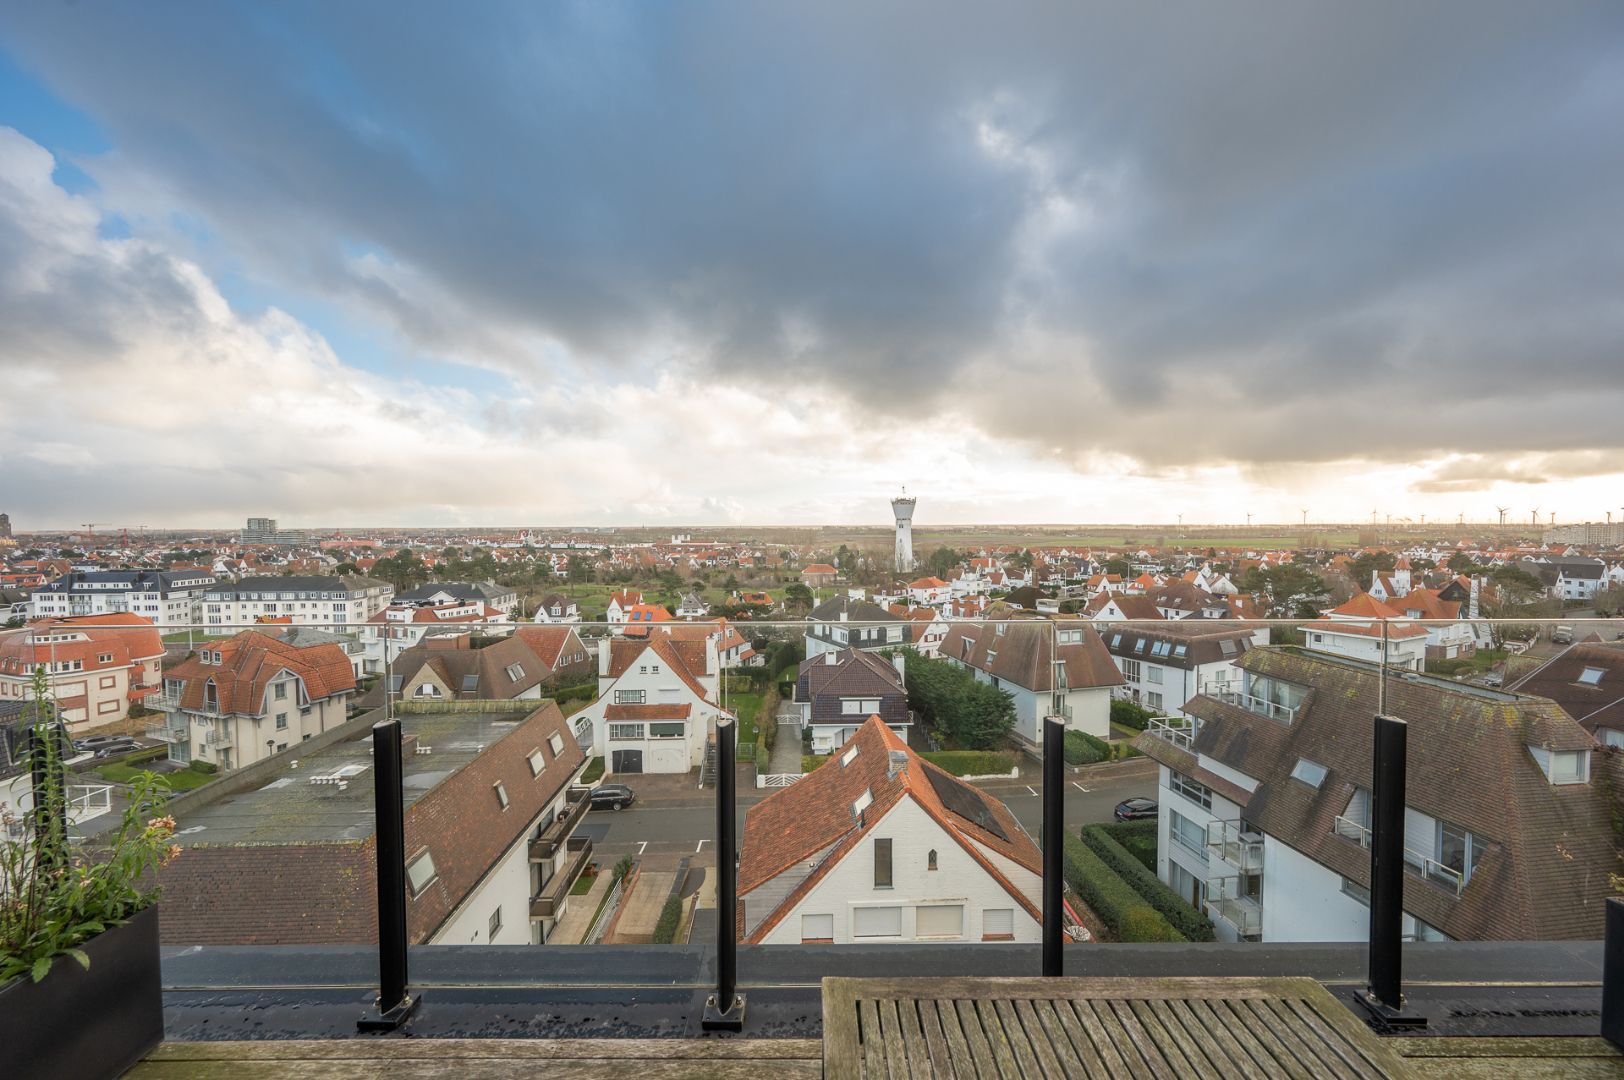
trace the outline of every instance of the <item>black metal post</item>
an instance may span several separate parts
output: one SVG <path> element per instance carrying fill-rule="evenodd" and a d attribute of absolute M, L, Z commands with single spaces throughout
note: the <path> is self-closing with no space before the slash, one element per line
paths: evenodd
<path fill-rule="evenodd" d="M 1613 897 L 1608 899 L 1605 910 L 1605 930 L 1601 1030 L 1601 1035 L 1615 1046 L 1624 1049 L 1624 898 Z"/>
<path fill-rule="evenodd" d="M 362 1016 L 357 1025 L 361 1031 L 385 1031 L 399 1028 L 415 1009 L 422 996 L 408 993 L 406 897 L 404 834 L 402 738 L 399 720 L 385 719 L 372 727 L 374 766 L 377 874 L 377 897 L 380 991 L 375 1008 Z"/>
<path fill-rule="evenodd" d="M 742 1031 L 746 1005 L 745 997 L 736 991 L 737 916 L 736 768 L 736 729 L 732 718 L 722 717 L 717 722 L 717 834 L 718 976 L 716 993 L 707 999 L 702 1024 L 704 1030 Z"/>
<path fill-rule="evenodd" d="M 1063 717 L 1051 715 L 1045 718 L 1042 769 L 1042 829 L 1041 833 L 1043 868 L 1042 891 L 1042 973 L 1045 978 L 1063 976 L 1063 883 L 1062 860 L 1064 829 L 1063 813 L 1064 753 L 1065 722 Z"/>
<path fill-rule="evenodd" d="M 1404 867 L 1404 827 L 1407 753 L 1407 722 L 1379 714 L 1374 721 L 1370 906 L 1368 986 L 1358 997 L 1375 1018 L 1389 1027 L 1424 1027 L 1427 1020 L 1407 1008 L 1402 992 L 1401 940 L 1402 936 Z"/>

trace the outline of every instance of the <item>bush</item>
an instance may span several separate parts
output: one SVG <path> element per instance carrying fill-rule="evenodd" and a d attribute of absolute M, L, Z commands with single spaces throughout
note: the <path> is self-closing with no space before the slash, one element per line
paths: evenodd
<path fill-rule="evenodd" d="M 755 743 L 753 756 L 756 773 L 763 776 L 770 771 L 770 751 L 764 742 L 759 740 Z"/>
<path fill-rule="evenodd" d="M 1194 908 L 1132 855 L 1098 824 L 1083 827 L 1082 840 L 1113 871 L 1161 915 L 1187 940 L 1204 942 L 1216 940 L 1213 925 L 1208 915 Z"/>
<path fill-rule="evenodd" d="M 213 774 L 217 772 L 217 765 L 212 763 L 200 760 L 194 760 L 189 764 L 189 768 L 199 773 L 206 774 Z"/>
<path fill-rule="evenodd" d="M 937 751 L 921 753 L 917 755 L 955 776 L 966 776 L 1008 774 L 1016 763 L 1014 753 L 995 751 Z"/>
<path fill-rule="evenodd" d="M 1153 872 L 1156 870 L 1158 849 L 1158 822 L 1151 820 L 1143 821 L 1117 822 L 1097 826 L 1122 846 L 1126 851 Z"/>
<path fill-rule="evenodd" d="M 777 685 L 779 695 L 786 700 L 792 699 L 794 695 L 795 680 L 780 680 Z"/>
<path fill-rule="evenodd" d="M 1014 699 L 1010 694 L 988 683 L 979 682 L 969 671 L 944 660 L 931 660 L 918 655 L 909 657 L 905 672 L 905 684 L 910 704 L 918 708 L 933 731 L 953 744 L 970 749 L 989 749 L 1001 745 L 1013 727 L 1015 720 Z"/>
<path fill-rule="evenodd" d="M 1111 748 L 1106 742 L 1084 732 L 1075 730 L 1068 730 L 1064 737 L 1064 754 L 1067 765 L 1085 765 L 1105 761 L 1111 758 Z"/>
<path fill-rule="evenodd" d="M 1186 940 L 1161 913 L 1154 908 L 1081 840 L 1067 833 L 1065 837 L 1065 881 L 1101 919 L 1114 937 L 1122 942 L 1180 942 Z"/>
<path fill-rule="evenodd" d="M 1117 940 L 1125 942 L 1177 942 L 1188 940 L 1079 838 L 1067 834 L 1064 838 L 1064 871 L 1067 882 L 1078 895 L 1099 917 Z"/>
<path fill-rule="evenodd" d="M 652 944 L 672 944 L 681 920 L 682 902 L 676 896 L 667 899 L 658 918 L 652 937 Z"/>
<path fill-rule="evenodd" d="M 595 680 L 590 682 L 580 683 L 554 688 L 552 692 L 553 700 L 561 706 L 573 701 L 589 701 L 597 696 L 597 684 Z"/>
<path fill-rule="evenodd" d="M 630 872 L 633 866 L 633 858 L 629 855 L 624 855 L 614 866 L 612 872 L 614 881 L 623 882 Z"/>
<path fill-rule="evenodd" d="M 1150 718 L 1155 715 L 1152 711 L 1130 701 L 1117 699 L 1112 699 L 1110 703 L 1110 722 L 1144 732 Z"/>
<path fill-rule="evenodd" d="M 802 775 L 810 773 L 831 760 L 832 755 L 821 755 L 803 754 L 802 759 Z"/>

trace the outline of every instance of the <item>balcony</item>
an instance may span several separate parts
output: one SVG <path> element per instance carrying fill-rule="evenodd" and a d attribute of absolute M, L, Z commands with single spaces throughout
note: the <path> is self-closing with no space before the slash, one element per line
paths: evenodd
<path fill-rule="evenodd" d="M 164 725 L 146 725 L 145 734 L 147 738 L 167 743 L 185 743 L 188 739 L 189 733 L 187 728 L 183 726 Z"/>
<path fill-rule="evenodd" d="M 1244 832 L 1239 821 L 1214 821 L 1207 825 L 1206 845 L 1209 853 L 1245 873 L 1255 873 L 1263 870 L 1264 852 L 1264 839 L 1262 834 L 1248 830 Z"/>
<path fill-rule="evenodd" d="M 1467 882 L 1467 876 L 1462 872 L 1424 853 L 1405 847 L 1404 852 L 1405 866 L 1431 882 L 1444 888 L 1458 897 L 1462 894 Z M 1356 843 L 1366 849 L 1370 848 L 1372 829 L 1342 815 L 1334 819 L 1333 834 Z"/>
<path fill-rule="evenodd" d="M 561 912 L 569 891 L 581 874 L 590 859 L 592 848 L 590 839 L 583 837 L 570 837 L 566 842 L 566 849 L 572 854 L 564 870 L 554 875 L 540 893 L 531 900 L 530 913 L 533 918 L 555 918 Z"/>
<path fill-rule="evenodd" d="M 546 861 L 552 859 L 582 819 L 590 806 L 590 801 L 584 792 L 566 802 L 566 808 L 557 819 L 545 826 L 529 843 L 529 857 L 531 861 Z"/>
<path fill-rule="evenodd" d="M 1263 908 L 1260 902 L 1250 897 L 1220 897 L 1215 899 L 1209 899 L 1207 906 L 1210 914 L 1229 922 L 1242 937 L 1251 937 L 1261 934 Z"/>
<path fill-rule="evenodd" d="M 1192 750 L 1195 736 L 1199 733 L 1199 724 L 1197 720 L 1166 717 L 1151 719 L 1145 729 L 1148 734 L 1186 750 Z"/>
<path fill-rule="evenodd" d="M 234 745 L 234 734 L 229 728 L 219 730 L 211 730 L 207 733 L 205 741 L 209 746 L 218 747 L 229 747 Z"/>
<path fill-rule="evenodd" d="M 1267 717 L 1281 723 L 1288 724 L 1292 723 L 1297 713 L 1297 707 L 1289 707 L 1227 686 L 1219 688 L 1212 692 L 1212 696 L 1223 702 L 1237 706 L 1255 714 Z"/>

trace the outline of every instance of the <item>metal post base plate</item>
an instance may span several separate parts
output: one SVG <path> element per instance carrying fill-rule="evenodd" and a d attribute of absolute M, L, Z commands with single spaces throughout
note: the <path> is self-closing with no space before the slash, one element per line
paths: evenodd
<path fill-rule="evenodd" d="M 1372 1023 L 1379 1028 L 1398 1030 L 1414 1030 L 1427 1028 L 1428 1022 L 1426 1018 L 1410 1009 L 1406 1002 L 1400 1009 L 1394 1009 L 1377 998 L 1369 989 L 1359 991 L 1354 997 L 1368 1011 Z"/>
<path fill-rule="evenodd" d="M 397 1030 L 408 1020 L 423 998 L 421 992 L 414 994 L 408 993 L 394 1006 L 386 1010 L 381 1010 L 376 1004 L 358 1019 L 357 1030 L 363 1032 L 380 1032 Z"/>
<path fill-rule="evenodd" d="M 707 997 L 702 1022 L 702 1029 L 708 1031 L 723 1031 L 740 1032 L 743 1028 L 746 1009 L 746 1000 L 744 995 L 735 993 L 730 1008 L 724 1011 L 718 1005 L 717 995 L 712 994 Z"/>

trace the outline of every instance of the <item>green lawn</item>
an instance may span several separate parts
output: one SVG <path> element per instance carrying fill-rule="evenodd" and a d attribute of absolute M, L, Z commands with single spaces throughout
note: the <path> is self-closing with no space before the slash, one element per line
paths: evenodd
<path fill-rule="evenodd" d="M 739 726 L 737 741 L 741 745 L 758 741 L 758 722 L 765 694 L 754 692 L 727 694 L 727 705 L 739 718 Z"/>
<path fill-rule="evenodd" d="M 596 878 L 583 872 L 577 880 L 572 886 L 569 894 L 572 896 L 584 895 L 590 891 Z"/>
<path fill-rule="evenodd" d="M 215 775 L 207 774 L 191 769 L 182 769 L 172 772 L 160 774 L 169 781 L 171 791 L 176 792 L 188 791 L 200 787 L 216 778 Z M 145 770 L 120 763 L 115 763 L 95 770 L 97 775 L 107 782 L 126 784 L 130 783 Z"/>

